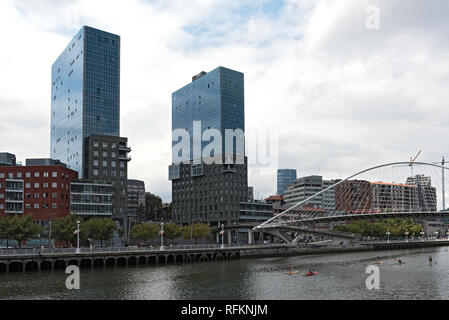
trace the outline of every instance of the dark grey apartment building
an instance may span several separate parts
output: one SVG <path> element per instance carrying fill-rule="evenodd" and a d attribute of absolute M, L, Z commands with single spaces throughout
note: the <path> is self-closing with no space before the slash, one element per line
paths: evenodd
<path fill-rule="evenodd" d="M 120 221 L 122 225 L 126 224 L 127 208 L 127 172 L 128 162 L 132 159 L 127 155 L 131 150 L 127 144 L 127 138 L 114 136 L 96 135 L 91 135 L 84 140 L 84 157 L 83 166 L 84 178 L 89 181 L 96 184 L 108 184 L 112 185 L 113 196 L 112 197 L 112 219 Z"/>
<path fill-rule="evenodd" d="M 137 208 L 141 205 L 145 205 L 145 182 L 140 180 L 132 179 L 128 179 L 127 184 L 127 203 L 128 217 L 130 218 L 137 219 Z"/>

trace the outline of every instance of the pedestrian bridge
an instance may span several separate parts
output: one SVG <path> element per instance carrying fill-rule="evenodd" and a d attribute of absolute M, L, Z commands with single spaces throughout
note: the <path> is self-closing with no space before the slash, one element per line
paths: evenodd
<path fill-rule="evenodd" d="M 296 203 L 267 221 L 253 228 L 253 231 L 264 232 L 275 236 L 288 243 L 296 243 L 305 234 L 319 233 L 331 238 L 344 238 L 344 235 L 332 235 L 332 226 L 341 223 L 364 220 L 372 221 L 395 218 L 412 218 L 416 220 L 424 219 L 445 218 L 449 219 L 449 210 L 445 210 L 445 197 L 446 184 L 444 176 L 449 168 L 437 164 L 422 162 L 395 162 L 369 168 L 356 173 L 344 179 L 333 180 L 331 185 Z M 304 193 L 307 186 L 302 186 Z"/>

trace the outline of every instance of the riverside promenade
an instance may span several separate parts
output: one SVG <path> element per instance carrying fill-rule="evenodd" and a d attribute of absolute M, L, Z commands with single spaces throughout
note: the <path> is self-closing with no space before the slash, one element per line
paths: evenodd
<path fill-rule="evenodd" d="M 59 249 L 0 249 L 0 273 L 33 271 L 65 269 L 69 265 L 75 265 L 81 268 L 101 268 L 123 266 L 136 266 L 193 263 L 236 260 L 243 258 L 298 255 L 344 253 L 362 251 L 395 250 L 444 246 L 449 246 L 449 240 L 415 240 L 411 241 L 389 241 L 345 243 L 345 245 L 323 242 L 295 245 L 279 243 L 256 245 L 224 245 L 194 245 L 170 246 L 151 248 L 127 247 L 109 247 L 92 249 L 82 248 L 78 254 L 75 248 Z"/>

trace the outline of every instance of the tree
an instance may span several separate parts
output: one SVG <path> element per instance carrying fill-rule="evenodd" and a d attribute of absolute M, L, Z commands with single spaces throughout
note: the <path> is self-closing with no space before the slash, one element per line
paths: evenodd
<path fill-rule="evenodd" d="M 5 217 L 0 219 L 0 235 L 5 238 L 7 242 L 6 243 L 7 249 L 9 245 L 9 240 L 11 237 L 11 217 L 9 216 Z"/>
<path fill-rule="evenodd" d="M 40 226 L 35 223 L 33 215 L 28 215 L 21 217 L 15 215 L 11 218 L 10 223 L 10 236 L 17 241 L 20 248 L 22 242 L 30 238 L 36 237 L 38 234 L 42 233 L 44 229 Z"/>
<path fill-rule="evenodd" d="M 169 223 L 164 225 L 164 238 L 171 240 L 178 238 L 181 236 L 181 228 L 175 223 Z"/>
<path fill-rule="evenodd" d="M 159 227 L 157 224 L 145 223 L 141 223 L 133 226 L 131 230 L 131 236 L 133 239 L 140 240 L 144 240 L 144 242 L 147 242 L 147 240 L 156 238 L 158 236 L 159 232 Z"/>
<path fill-rule="evenodd" d="M 145 194 L 145 203 L 147 215 L 147 220 L 153 219 L 156 220 L 162 216 L 162 199 L 158 196 L 148 192 L 146 193 Z"/>
<path fill-rule="evenodd" d="M 67 243 L 71 241 L 76 239 L 76 235 L 74 233 L 75 230 L 77 230 L 77 221 L 82 221 L 80 218 L 74 215 L 69 215 L 69 216 L 57 218 L 53 221 L 52 226 L 52 235 L 54 239 L 58 242 L 63 241 Z"/>
<path fill-rule="evenodd" d="M 102 247 L 103 241 L 111 239 L 117 227 L 115 222 L 109 218 L 91 218 L 82 224 L 81 229 L 81 234 L 84 239 L 91 238 L 96 240 L 100 240 Z"/>
<path fill-rule="evenodd" d="M 193 229 L 192 230 L 192 226 L 184 226 L 181 231 L 181 234 L 182 238 L 187 239 L 191 239 L 191 238 L 195 239 L 195 243 L 196 245 L 198 239 L 203 238 L 210 236 L 211 232 L 209 225 L 200 223 L 196 223 L 193 225 Z"/>

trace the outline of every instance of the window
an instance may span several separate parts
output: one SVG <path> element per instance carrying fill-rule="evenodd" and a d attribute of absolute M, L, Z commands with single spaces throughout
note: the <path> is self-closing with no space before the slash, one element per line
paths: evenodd
<path fill-rule="evenodd" d="M 48 172 L 44 172 L 43 175 L 44 177 L 48 177 L 49 176 Z"/>
<path fill-rule="evenodd" d="M 102 146 L 104 147 L 102 148 L 107 148 L 108 147 L 108 143 L 107 142 L 103 142 Z"/>
<path fill-rule="evenodd" d="M 52 172 L 52 177 L 57 177 L 57 172 Z"/>
<path fill-rule="evenodd" d="M 112 158 L 116 158 L 116 152 L 111 152 L 111 156 Z"/>
<path fill-rule="evenodd" d="M 108 155 L 108 153 L 106 152 L 104 152 L 102 153 L 103 157 L 107 157 Z"/>
<path fill-rule="evenodd" d="M 99 156 L 99 152 L 98 151 L 94 151 L 93 155 L 94 157 L 98 157 Z"/>
<path fill-rule="evenodd" d="M 34 193 L 34 197 L 35 199 L 39 198 L 39 193 Z"/>
<path fill-rule="evenodd" d="M 94 166 L 98 166 L 98 160 L 94 160 L 93 163 Z"/>
<path fill-rule="evenodd" d="M 103 161 L 102 163 L 103 167 L 107 167 L 107 161 Z"/>
<path fill-rule="evenodd" d="M 46 188 L 48 188 L 48 183 L 43 183 L 43 187 Z"/>
<path fill-rule="evenodd" d="M 39 183 L 34 183 L 34 188 L 39 188 Z"/>
<path fill-rule="evenodd" d="M 93 147 L 98 147 L 99 146 L 99 142 L 98 141 L 94 141 L 93 145 L 95 146 Z"/>
<path fill-rule="evenodd" d="M 57 198 L 57 193 L 52 193 L 52 198 L 55 199 Z"/>
<path fill-rule="evenodd" d="M 96 169 L 93 170 L 93 175 L 98 176 L 98 170 Z"/>
<path fill-rule="evenodd" d="M 115 168 L 116 166 L 116 161 L 111 161 L 111 167 Z"/>
<path fill-rule="evenodd" d="M 120 162 L 120 168 L 124 168 L 125 166 L 124 167 L 125 163 L 123 162 L 124 161 Z"/>
<path fill-rule="evenodd" d="M 39 172 L 35 172 L 34 175 L 34 177 L 39 177 L 40 175 L 40 173 Z"/>
<path fill-rule="evenodd" d="M 26 195 L 25 195 L 27 199 L 31 198 L 31 194 L 30 193 L 26 193 Z"/>
<path fill-rule="evenodd" d="M 4 178 L 5 177 L 4 173 L 0 173 L 0 178 Z"/>
<path fill-rule="evenodd" d="M 43 193 L 42 196 L 43 194 L 43 198 L 48 198 L 48 193 Z"/>
<path fill-rule="evenodd" d="M 116 143 L 112 143 L 112 148 L 116 148 Z"/>
<path fill-rule="evenodd" d="M 25 208 L 28 209 L 30 209 L 30 204 L 26 203 L 28 204 L 25 204 Z"/>
<path fill-rule="evenodd" d="M 25 188 L 30 188 L 30 183 L 26 183 L 25 186 Z"/>
<path fill-rule="evenodd" d="M 9 179 L 13 179 L 14 178 L 13 173 L 8 173 L 8 177 Z"/>
<path fill-rule="evenodd" d="M 34 204 L 34 209 L 38 209 L 39 208 L 39 204 Z"/>
<path fill-rule="evenodd" d="M 52 188 L 57 188 L 57 183 L 55 182 L 52 183 Z"/>
<path fill-rule="evenodd" d="M 0 199 L 3 199 L 4 198 L 4 194 L 2 192 L 0 195 Z"/>
<path fill-rule="evenodd" d="M 22 173 L 20 172 L 17 173 L 17 178 L 22 178 Z"/>
<path fill-rule="evenodd" d="M 103 174 L 104 176 L 108 176 L 108 170 L 103 170 Z"/>
<path fill-rule="evenodd" d="M 55 209 L 57 208 L 57 204 L 56 203 L 52 203 L 52 208 Z"/>

